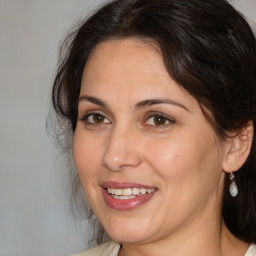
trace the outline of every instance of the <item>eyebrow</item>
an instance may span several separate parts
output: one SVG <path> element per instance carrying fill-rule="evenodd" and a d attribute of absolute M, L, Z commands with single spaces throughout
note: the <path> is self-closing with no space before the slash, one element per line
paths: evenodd
<path fill-rule="evenodd" d="M 153 99 L 149 99 L 141 101 L 135 104 L 135 110 L 139 110 L 146 107 L 161 104 L 168 104 L 183 108 L 184 109 L 189 112 L 190 112 L 186 106 L 178 102 L 171 99 L 165 98 L 151 98 Z M 82 101 L 87 101 L 100 106 L 107 108 L 109 108 L 108 104 L 103 100 L 96 97 L 85 95 L 83 95 L 79 97 L 79 102 Z"/>
<path fill-rule="evenodd" d="M 182 108 L 188 111 L 189 112 L 188 108 L 184 105 L 176 101 L 166 98 L 154 98 L 152 99 L 148 99 L 137 103 L 135 107 L 137 109 L 139 109 L 154 105 L 161 104 L 168 104 L 177 106 Z"/>
<path fill-rule="evenodd" d="M 96 97 L 89 96 L 85 95 L 83 95 L 79 97 L 79 102 L 82 101 L 87 101 L 92 103 L 103 107 L 108 108 L 108 104 L 104 101 Z"/>

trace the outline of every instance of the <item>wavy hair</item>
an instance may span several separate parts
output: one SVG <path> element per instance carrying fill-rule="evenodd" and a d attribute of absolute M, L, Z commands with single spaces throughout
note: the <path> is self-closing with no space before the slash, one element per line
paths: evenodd
<path fill-rule="evenodd" d="M 52 92 L 52 101 L 53 107 L 60 123 L 62 144 L 66 149 L 72 147 L 72 135 L 76 128 L 78 112 L 78 99 L 80 91 L 82 74 L 86 63 L 94 48 L 101 42 L 113 39 L 132 37 L 151 40 L 159 46 L 167 71 L 174 80 L 198 101 L 205 116 L 221 139 L 225 139 L 228 131 L 240 130 L 250 119 L 256 125 L 256 41 L 252 31 L 243 16 L 224 0 L 115 0 L 107 3 L 86 20 L 81 22 L 68 36 L 61 48 L 57 73 L 54 82 Z M 248 242 L 256 242 L 256 155 L 255 130 L 251 152 L 246 162 L 236 174 L 236 181 L 240 191 L 236 198 L 231 198 L 228 192 L 228 181 L 226 177 L 223 199 L 222 216 L 228 228 L 235 236 Z M 80 183 L 76 173 L 71 172 L 72 192 L 76 206 L 82 206 L 83 210 L 87 207 L 80 189 Z M 100 228 L 101 232 L 97 231 L 97 242 L 101 243 L 104 238 L 104 231 Z M 89 217 L 94 216 L 89 209 Z"/>

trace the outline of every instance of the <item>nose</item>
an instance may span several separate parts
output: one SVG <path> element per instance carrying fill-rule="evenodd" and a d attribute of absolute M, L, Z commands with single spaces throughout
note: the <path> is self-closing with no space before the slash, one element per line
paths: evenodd
<path fill-rule="evenodd" d="M 107 139 L 105 150 L 102 159 L 102 164 L 110 170 L 113 171 L 120 171 L 126 169 L 137 167 L 141 164 L 141 157 L 138 148 L 137 149 L 138 141 L 135 141 L 139 139 L 136 135 L 136 131 L 132 131 L 131 129 L 121 128 L 115 127 L 112 131 Z"/>

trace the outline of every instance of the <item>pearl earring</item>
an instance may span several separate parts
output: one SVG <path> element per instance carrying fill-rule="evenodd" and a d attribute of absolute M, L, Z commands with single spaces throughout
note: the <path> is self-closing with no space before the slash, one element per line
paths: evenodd
<path fill-rule="evenodd" d="M 238 189 L 236 184 L 234 180 L 235 177 L 232 171 L 230 174 L 231 185 L 230 183 L 229 190 L 230 194 L 232 197 L 236 197 L 238 193 Z"/>

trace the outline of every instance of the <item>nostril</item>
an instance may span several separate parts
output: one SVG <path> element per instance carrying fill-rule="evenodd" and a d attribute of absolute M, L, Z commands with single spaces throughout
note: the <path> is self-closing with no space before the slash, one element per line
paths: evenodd
<path fill-rule="evenodd" d="M 102 165 L 106 167 L 112 171 L 120 171 L 135 167 L 137 167 L 141 162 L 141 160 L 137 150 L 135 141 L 134 133 L 131 131 L 127 132 L 127 127 L 119 127 L 121 126 L 115 128 L 111 134 L 106 142 L 104 152 L 102 158 Z"/>
<path fill-rule="evenodd" d="M 107 152 L 105 153 L 103 157 L 102 162 L 103 166 L 104 166 L 113 171 L 120 171 L 128 169 L 135 167 L 137 167 L 141 162 L 139 155 L 135 152 L 128 152 L 128 150 L 120 149 L 118 155 L 119 153 L 119 156 L 113 155 L 115 153 Z"/>

